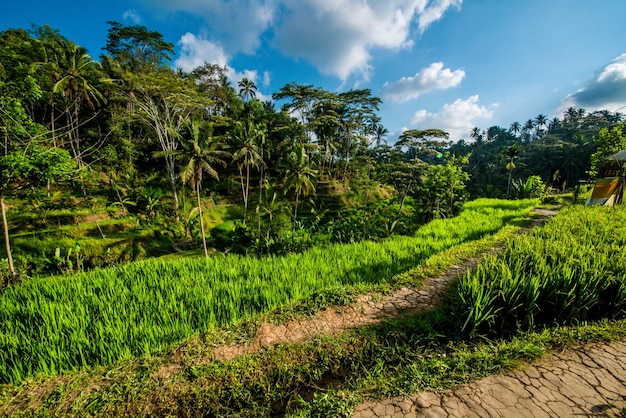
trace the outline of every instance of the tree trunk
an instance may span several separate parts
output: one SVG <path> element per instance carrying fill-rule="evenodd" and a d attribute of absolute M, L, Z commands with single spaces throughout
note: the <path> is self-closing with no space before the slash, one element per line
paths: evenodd
<path fill-rule="evenodd" d="M 507 188 L 507 196 L 506 194 L 507 199 L 509 199 L 511 198 L 512 186 L 512 169 L 509 169 L 508 183 Z"/>
<path fill-rule="evenodd" d="M 250 166 L 248 163 L 246 166 L 246 184 L 245 191 L 246 197 L 245 201 L 246 207 L 246 213 L 247 211 L 248 201 L 249 197 L 250 185 Z"/>
<path fill-rule="evenodd" d="M 15 276 L 15 271 L 11 251 L 10 244 L 8 227 L 6 215 L 6 210 L 4 200 L 4 195 L 0 195 L 0 209 L 2 217 L 3 229 L 4 236 L 5 242 L 5 246 L 9 267 L 11 275 Z"/>
<path fill-rule="evenodd" d="M 259 191 L 259 197 L 258 201 L 257 212 L 258 212 L 262 203 L 263 186 L 264 178 L 264 169 L 263 165 L 261 165 L 260 170 Z M 260 239 L 261 229 L 261 217 L 259 214 L 258 219 L 258 226 L 257 235 Z"/>
<path fill-rule="evenodd" d="M 297 215 L 299 200 L 300 191 L 298 190 L 296 193 L 296 199 L 294 209 L 294 217 L 292 229 L 292 235 L 295 235 L 295 229 L 296 225 Z"/>
<path fill-rule="evenodd" d="M 200 195 L 200 185 L 199 181 L 196 187 L 197 203 L 198 207 L 200 222 L 200 226 L 202 238 L 204 252 L 205 258 L 208 258 L 208 252 L 205 233 L 203 220 L 201 204 Z"/>
<path fill-rule="evenodd" d="M 411 177 L 408 184 L 405 189 L 403 196 L 401 200 L 401 204 L 398 212 L 398 216 L 400 216 L 402 213 L 403 207 L 405 203 L 406 198 L 408 194 L 409 188 L 411 187 L 413 179 L 412 177 L 412 173 L 411 172 Z"/>
<path fill-rule="evenodd" d="M 247 215 L 248 199 L 243 173 L 243 167 L 241 164 L 239 167 L 240 181 L 240 183 L 242 191 L 242 195 L 244 203 L 244 212 L 243 223 L 245 226 Z"/>
<path fill-rule="evenodd" d="M 168 173 L 171 187 L 173 195 L 174 206 L 175 218 L 178 223 L 180 219 L 179 208 L 179 201 L 177 192 L 176 179 L 175 164 L 174 157 L 170 155 L 165 156 L 166 162 L 166 166 Z"/>

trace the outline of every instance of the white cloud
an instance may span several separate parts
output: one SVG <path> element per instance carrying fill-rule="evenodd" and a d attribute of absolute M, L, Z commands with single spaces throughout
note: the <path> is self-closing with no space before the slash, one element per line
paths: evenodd
<path fill-rule="evenodd" d="M 418 21 L 421 34 L 433 23 L 441 19 L 447 10 L 451 7 L 461 8 L 460 7 L 463 0 L 434 0 L 427 3 L 423 8 L 419 10 L 419 17 Z"/>
<path fill-rule="evenodd" d="M 238 72 L 228 64 L 230 58 L 221 46 L 213 42 L 195 36 L 194 34 L 187 33 L 181 37 L 179 44 L 181 49 L 180 56 L 174 63 L 176 67 L 188 72 L 207 63 L 219 65 L 226 68 L 226 75 L 236 89 L 237 84 L 244 78 L 247 78 L 258 85 L 259 76 L 257 70 L 245 70 Z M 257 99 L 264 100 L 270 98 L 257 91 Z"/>
<path fill-rule="evenodd" d="M 585 86 L 576 92 L 565 97 L 562 101 L 558 111 L 561 115 L 562 112 L 570 107 L 579 108 L 583 108 L 588 111 L 602 110 L 617 111 L 626 107 L 626 52 L 616 58 L 610 63 L 596 73 L 591 79 L 586 82 Z"/>
<path fill-rule="evenodd" d="M 179 57 L 175 62 L 176 67 L 188 72 L 196 68 L 201 66 L 206 62 L 222 66 L 227 66 L 229 57 L 221 46 L 210 41 L 197 37 L 191 33 L 187 33 L 181 37 L 179 44 L 181 46 Z"/>
<path fill-rule="evenodd" d="M 459 85 L 465 76 L 465 72 L 459 69 L 452 72 L 449 68 L 443 69 L 443 62 L 435 62 L 420 72 L 416 73 L 414 77 L 404 77 L 397 81 L 390 83 L 388 82 L 384 84 L 381 94 L 383 98 L 398 102 L 405 102 L 409 100 L 414 99 L 425 93 L 440 89 L 447 89 Z"/>
<path fill-rule="evenodd" d="M 470 130 L 477 125 L 475 119 L 490 119 L 493 115 L 493 108 L 498 104 L 494 104 L 489 107 L 478 105 L 479 95 L 474 95 L 465 100 L 458 99 L 451 104 L 447 103 L 436 113 L 431 113 L 425 110 L 419 110 L 413 115 L 412 123 L 416 125 L 421 129 L 426 129 L 435 128 L 444 130 L 450 134 L 450 139 L 454 141 L 464 138 L 468 138 Z"/>
<path fill-rule="evenodd" d="M 376 48 L 398 49 L 411 46 L 410 33 L 410 25 L 419 3 L 424 1 L 406 0 L 397 0 L 381 2 L 368 2 L 360 0 L 305 0 L 284 8 L 274 28 L 275 34 L 273 45 L 283 53 L 290 56 L 303 58 L 314 65 L 324 74 L 337 76 L 344 81 L 354 75 L 365 80 L 369 79 L 371 71 L 371 49 Z"/>
<path fill-rule="evenodd" d="M 219 40 L 221 45 L 233 54 L 238 52 L 251 53 L 255 52 L 261 44 L 261 36 L 269 27 L 274 16 L 275 10 L 274 0 L 143 0 L 147 7 L 157 10 L 161 13 L 170 14 L 176 12 L 185 12 L 198 17 L 206 23 L 208 31 L 213 34 L 214 40 Z"/>
<path fill-rule="evenodd" d="M 460 7 L 462 0 L 301 0 L 297 1 L 279 0 L 178 0 L 174 2 L 167 0 L 143 0 L 149 7 L 167 12 L 186 12 L 202 18 L 207 26 L 206 30 L 232 55 L 241 52 L 252 55 L 262 44 L 262 38 L 267 37 L 268 42 L 281 53 L 296 58 L 302 58 L 317 67 L 320 72 L 337 77 L 345 82 L 351 77 L 367 81 L 371 73 L 372 50 L 381 48 L 395 50 L 412 47 L 413 43 L 411 36 L 414 24 L 423 32 L 434 22 L 440 19 L 450 7 Z"/>
<path fill-rule="evenodd" d="M 128 9 L 130 10 L 125 11 L 122 17 L 126 21 L 130 21 L 133 25 L 138 25 L 142 23 L 142 19 L 136 11 L 132 9 Z"/>
<path fill-rule="evenodd" d="M 266 70 L 263 74 L 263 82 L 262 82 L 264 87 L 269 87 L 271 82 L 271 77 L 269 72 L 267 71 Z"/>
<path fill-rule="evenodd" d="M 275 32 L 274 46 L 282 52 L 291 56 L 304 58 L 316 66 L 322 73 L 336 76 L 344 81 L 353 76 L 367 81 L 372 70 L 370 63 L 372 50 L 379 48 L 395 50 L 412 47 L 411 30 L 412 24 L 417 20 L 421 31 L 425 30 L 431 23 L 440 18 L 447 9 L 453 5 L 458 7 L 462 0 L 397 0 L 375 1 L 351 0 L 308 0 L 298 2 L 296 6 L 284 7 L 274 28 Z"/>

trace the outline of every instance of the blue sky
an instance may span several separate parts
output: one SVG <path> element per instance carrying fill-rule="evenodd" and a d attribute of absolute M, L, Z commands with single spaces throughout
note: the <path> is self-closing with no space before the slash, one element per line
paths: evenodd
<path fill-rule="evenodd" d="M 469 132 L 475 125 L 483 130 L 495 125 L 507 128 L 515 121 L 522 123 L 540 114 L 562 117 L 563 110 L 571 106 L 592 110 L 605 109 L 626 113 L 626 0 L 150 0 L 67 0 L 61 3 L 39 0 L 5 1 L 0 18 L 0 30 L 48 24 L 98 58 L 106 41 L 109 19 L 128 25 L 139 24 L 163 34 L 166 40 L 176 45 L 177 53 L 173 65 L 190 70 L 206 61 L 227 66 L 234 86 L 243 77 L 253 79 L 258 86 L 260 99 L 268 98 L 287 83 L 309 84 L 331 91 L 343 91 L 353 88 L 368 88 L 383 100 L 379 115 L 390 134 L 390 143 L 404 129 L 443 129 L 450 133 L 450 139 L 469 139 Z"/>

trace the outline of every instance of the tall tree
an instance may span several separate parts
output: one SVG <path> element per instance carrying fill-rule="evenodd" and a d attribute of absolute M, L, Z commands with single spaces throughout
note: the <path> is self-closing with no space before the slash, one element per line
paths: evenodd
<path fill-rule="evenodd" d="M 239 88 L 239 94 L 242 99 L 247 100 L 255 99 L 256 97 L 257 87 L 255 83 L 251 80 L 247 78 L 243 78 L 238 84 Z"/>
<path fill-rule="evenodd" d="M 536 131 L 536 135 L 539 137 L 543 136 L 544 133 L 548 123 L 548 119 L 546 115 L 540 114 L 533 120 L 535 121 L 533 121 Z"/>
<path fill-rule="evenodd" d="M 522 137 L 524 141 L 529 142 L 533 140 L 534 138 L 534 132 L 535 124 L 533 120 L 532 119 L 528 119 L 522 126 Z"/>
<path fill-rule="evenodd" d="M 200 194 L 202 186 L 203 174 L 204 172 L 214 179 L 219 181 L 219 176 L 215 166 L 220 165 L 226 168 L 226 163 L 225 158 L 229 157 L 230 153 L 221 149 L 222 145 L 218 139 L 212 136 L 209 127 L 203 127 L 199 118 L 192 118 L 187 126 L 190 136 L 190 141 L 181 141 L 183 149 L 176 154 L 182 156 L 184 163 L 181 172 L 181 177 L 183 182 L 188 182 L 194 190 L 196 194 L 197 203 L 204 254 L 208 259 L 208 252 L 202 212 L 202 207 Z"/>
<path fill-rule="evenodd" d="M 522 128 L 521 124 L 517 121 L 514 121 L 509 128 L 509 131 L 513 133 L 516 136 L 521 132 Z"/>
<path fill-rule="evenodd" d="M 105 49 L 107 53 L 117 61 L 121 67 L 128 71 L 134 72 L 147 71 L 152 71 L 154 68 L 164 66 L 172 57 L 174 53 L 174 44 L 164 41 L 162 33 L 148 30 L 145 26 L 139 25 L 127 26 L 115 21 L 107 21 L 110 26 L 107 37 Z"/>
<path fill-rule="evenodd" d="M 449 137 L 448 133 L 439 129 L 435 129 L 419 130 L 412 129 L 403 131 L 395 145 L 398 148 L 407 148 L 410 158 L 416 160 L 423 160 L 428 157 L 439 156 L 443 148 L 447 147 L 450 144 L 446 141 Z"/>
<path fill-rule="evenodd" d="M 81 123 L 80 116 L 81 110 L 86 109 L 93 113 L 102 104 L 106 102 L 105 97 L 94 84 L 96 80 L 104 78 L 100 70 L 100 64 L 89 56 L 85 50 L 72 42 L 67 42 L 63 47 L 61 59 L 56 64 L 59 78 L 54 84 L 52 92 L 60 96 L 59 102 L 66 118 L 68 137 L 72 154 L 78 168 L 82 168 L 84 156 L 90 151 L 81 148 Z"/>
<path fill-rule="evenodd" d="M 287 112 L 295 114 L 304 126 L 307 139 L 310 143 L 314 136 L 311 123 L 313 109 L 318 101 L 328 93 L 323 90 L 315 88 L 311 85 L 300 85 L 296 83 L 290 83 L 281 88 L 279 92 L 273 94 L 273 100 L 286 100 L 284 107 Z"/>
<path fill-rule="evenodd" d="M 365 151 L 368 145 L 367 140 L 367 131 L 368 123 L 373 117 L 377 117 L 375 112 L 378 111 L 381 99 L 372 95 L 370 89 L 355 89 L 340 93 L 336 96 L 340 103 L 340 136 L 338 145 L 338 154 L 343 158 L 344 168 L 344 179 L 354 156 Z"/>
<path fill-rule="evenodd" d="M 200 113 L 209 106 L 210 102 L 198 94 L 196 86 L 178 76 L 171 70 L 164 68 L 154 71 L 128 75 L 130 83 L 133 87 L 133 91 L 124 91 L 120 93 L 132 106 L 132 113 L 119 116 L 131 120 L 135 120 L 151 128 L 161 149 L 158 155 L 164 158 L 173 198 L 175 216 L 179 219 L 179 202 L 178 198 L 175 153 L 180 143 L 180 136 L 184 126 L 191 116 Z"/>
<path fill-rule="evenodd" d="M 265 162 L 263 159 L 263 150 L 262 145 L 265 139 L 265 133 L 262 127 L 256 124 L 248 118 L 234 122 L 231 134 L 233 153 L 233 160 L 237 162 L 240 175 L 240 180 L 244 205 L 244 222 L 246 217 L 248 208 L 248 201 L 250 189 L 250 184 L 251 168 L 253 167 L 258 169 L 265 166 Z M 245 179 L 243 174 L 245 168 Z"/>
<path fill-rule="evenodd" d="M 310 161 L 303 144 L 295 143 L 292 151 L 287 155 L 285 173 L 285 193 L 292 188 L 295 192 L 295 198 L 293 224 L 292 232 L 295 232 L 295 226 L 297 218 L 300 196 L 307 196 L 311 193 L 315 193 L 315 186 L 313 181 L 317 174 L 317 170 L 313 169 L 310 164 Z"/>
<path fill-rule="evenodd" d="M 226 74 L 227 68 L 215 64 L 205 63 L 203 65 L 192 70 L 189 76 L 196 84 L 201 94 L 205 96 L 211 101 L 209 107 L 207 108 L 209 116 L 215 125 L 230 126 L 229 115 L 235 113 L 233 110 L 237 105 L 236 91 L 229 85 Z"/>
<path fill-rule="evenodd" d="M 483 138 L 480 129 L 481 128 L 475 127 L 471 129 L 470 134 L 470 138 L 475 140 L 477 142 L 481 142 Z"/>

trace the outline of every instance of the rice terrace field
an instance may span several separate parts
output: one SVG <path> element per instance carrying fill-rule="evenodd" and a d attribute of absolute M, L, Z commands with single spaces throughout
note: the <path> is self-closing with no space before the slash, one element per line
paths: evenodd
<path fill-rule="evenodd" d="M 626 56 L 618 40 L 623 31 L 624 0 L 555 5 L 521 2 L 419 1 L 246 1 L 168 1 L 92 2 L 89 7 L 56 7 L 49 2 L 5 2 L 0 18 L 0 302 L 0 417 L 258 417 L 295 418 L 352 417 L 363 404 L 451 389 L 511 370 L 549 353 L 584 343 L 626 342 L 626 209 L 621 205 L 626 189 L 626 120 L 624 96 Z M 563 39 L 577 48 L 560 48 Z M 589 21 L 603 22 L 600 31 Z"/>
<path fill-rule="evenodd" d="M 466 203 L 458 217 L 427 223 L 412 236 L 395 236 L 381 241 L 321 246 L 294 255 L 259 257 L 225 254 L 209 258 L 153 259 L 78 274 L 31 279 L 5 289 L 0 296 L 0 415 L 49 416 L 185 415 L 190 416 L 347 416 L 358 400 L 445 386 L 514 365 L 518 361 L 538 356 L 551 345 L 623 334 L 626 303 L 626 262 L 622 249 L 626 242 L 625 209 L 568 205 L 544 225 L 522 235 L 520 229 L 531 221 L 538 200 L 481 199 Z M 305 318 L 319 309 L 335 309 L 354 300 L 354 295 L 370 292 L 389 292 L 398 284 L 420 286 L 425 276 L 439 272 L 502 244 L 504 248 L 455 281 L 439 309 L 297 344 L 286 344 L 229 361 L 211 361 L 211 349 L 222 344 L 249 339 L 259 322 Z M 155 374 L 171 362 L 178 364 L 174 375 Z"/>

